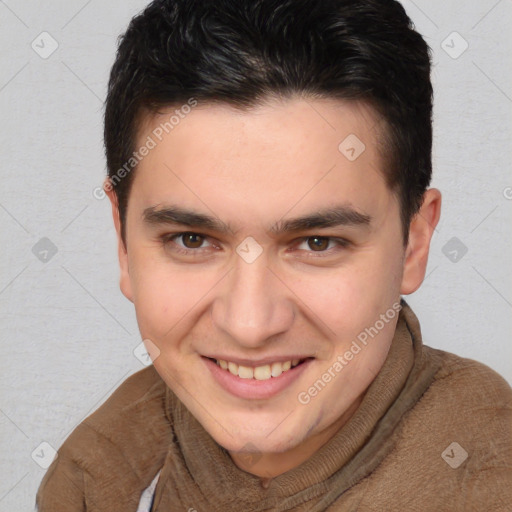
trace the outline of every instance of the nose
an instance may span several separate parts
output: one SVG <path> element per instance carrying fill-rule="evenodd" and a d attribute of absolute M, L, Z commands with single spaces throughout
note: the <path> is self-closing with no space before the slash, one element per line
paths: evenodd
<path fill-rule="evenodd" d="M 225 333 L 240 346 L 247 348 L 258 348 L 268 344 L 269 339 L 283 334 L 291 328 L 294 318 L 294 310 L 290 291 L 282 281 L 268 265 L 268 260 L 264 253 L 255 261 L 249 264 L 241 258 L 236 258 L 233 270 L 228 274 L 211 306 L 211 315 L 214 326 Z"/>

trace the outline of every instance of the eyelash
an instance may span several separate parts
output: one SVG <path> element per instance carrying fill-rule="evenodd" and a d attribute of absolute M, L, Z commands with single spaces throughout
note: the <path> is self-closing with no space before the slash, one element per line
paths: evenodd
<path fill-rule="evenodd" d="M 203 238 L 205 242 L 209 237 L 200 233 L 186 231 L 188 232 L 182 232 L 163 235 L 160 240 L 164 246 L 170 242 L 172 242 L 175 246 L 172 250 L 177 253 L 183 255 L 197 255 L 203 252 L 206 248 L 189 249 L 177 246 L 174 240 L 184 236 L 185 235 L 194 235 Z M 313 238 L 327 239 L 329 243 L 334 242 L 338 244 L 338 250 L 348 248 L 351 244 L 347 239 L 317 235 L 310 235 L 312 236 L 302 237 L 298 239 L 299 245 Z M 332 248 L 322 251 L 305 251 L 308 253 L 308 257 L 319 258 L 330 256 L 332 255 Z M 216 247 L 212 243 L 212 247 Z"/>

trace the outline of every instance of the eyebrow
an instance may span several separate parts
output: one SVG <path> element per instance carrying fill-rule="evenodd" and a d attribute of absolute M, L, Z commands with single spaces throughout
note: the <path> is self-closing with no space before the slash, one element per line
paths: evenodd
<path fill-rule="evenodd" d="M 319 210 L 300 217 L 279 221 L 270 227 L 269 233 L 276 235 L 287 233 L 292 233 L 314 229 L 342 226 L 370 226 L 372 219 L 371 215 L 359 212 L 349 205 L 339 205 Z M 142 216 L 144 221 L 149 225 L 166 224 L 183 225 L 191 228 L 212 230 L 219 233 L 235 235 L 236 231 L 230 225 L 223 222 L 215 217 L 174 205 L 162 207 L 150 207 L 145 209 Z"/>

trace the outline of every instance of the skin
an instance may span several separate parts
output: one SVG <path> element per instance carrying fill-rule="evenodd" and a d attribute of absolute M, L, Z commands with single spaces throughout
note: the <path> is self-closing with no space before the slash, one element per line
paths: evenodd
<path fill-rule="evenodd" d="M 369 106 L 332 99 L 293 98 L 270 101 L 244 112 L 222 104 L 197 105 L 138 165 L 129 198 L 126 222 L 126 246 L 122 239 L 115 192 L 109 191 L 118 238 L 122 293 L 134 304 L 141 335 L 159 349 L 153 366 L 209 434 L 228 451 L 237 467 L 260 477 L 274 477 L 300 465 L 326 443 L 351 417 L 384 362 L 392 340 L 398 315 L 381 330 L 308 405 L 296 399 L 324 373 L 366 327 L 372 326 L 401 296 L 415 291 L 424 279 L 431 237 L 440 217 L 441 195 L 437 189 L 427 190 L 421 210 L 411 222 L 408 245 L 404 247 L 397 198 L 383 181 L 378 118 Z M 266 400 L 240 399 L 221 388 L 206 368 L 200 355 L 223 354 L 254 359 L 268 356 L 298 354 L 316 357 L 291 387 Z M 346 225 L 275 235 L 269 229 L 273 224 L 342 203 L 371 218 L 369 225 Z M 172 204 L 210 215 L 233 227 L 233 234 L 144 221 L 145 209 L 157 210 Z M 355 161 L 349 161 L 337 148 L 349 134 L 356 134 L 367 148 Z M 250 235 L 264 251 L 251 265 L 237 254 L 236 247 Z M 139 134 L 140 146 L 169 113 L 148 117 Z M 184 237 L 162 240 L 162 236 L 190 232 L 202 234 L 191 240 Z M 348 240 L 348 246 L 338 245 L 337 239 Z"/>

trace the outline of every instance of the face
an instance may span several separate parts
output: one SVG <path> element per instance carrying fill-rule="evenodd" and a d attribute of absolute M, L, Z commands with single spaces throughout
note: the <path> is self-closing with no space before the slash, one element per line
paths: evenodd
<path fill-rule="evenodd" d="M 231 452 L 258 451 L 264 454 L 287 454 L 298 460 L 310 454 L 336 431 L 354 409 L 386 358 L 397 320 L 396 306 L 404 289 L 404 270 L 414 249 L 404 250 L 398 203 L 395 194 L 387 188 L 381 171 L 383 164 L 378 147 L 379 121 L 369 107 L 335 100 L 294 99 L 270 101 L 249 111 L 240 112 L 226 105 L 197 105 L 166 134 L 161 128 L 175 109 L 147 120 L 140 133 L 138 148 L 151 138 L 156 143 L 138 165 L 129 198 L 126 222 L 126 248 L 120 240 L 121 288 L 135 306 L 140 331 L 155 356 L 154 365 L 162 378 L 215 440 Z M 378 331 L 363 344 L 363 332 L 372 327 Z"/>

